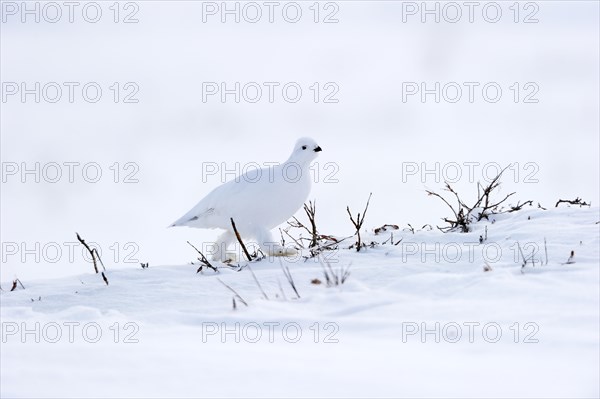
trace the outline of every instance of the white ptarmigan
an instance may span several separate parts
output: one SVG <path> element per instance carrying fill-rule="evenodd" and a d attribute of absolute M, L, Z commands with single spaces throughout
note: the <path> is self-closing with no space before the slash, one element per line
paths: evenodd
<path fill-rule="evenodd" d="M 226 260 L 226 248 L 236 240 L 231 223 L 232 217 L 242 238 L 252 238 L 268 255 L 285 255 L 289 253 L 274 241 L 270 230 L 289 219 L 307 200 L 311 187 L 310 165 L 322 149 L 312 138 L 302 138 L 297 141 L 291 154 L 287 161 L 269 168 L 251 170 L 215 188 L 195 206 L 169 227 L 183 226 L 212 229 L 217 228 L 226 230 L 217 240 L 215 251 L 212 255 L 214 260 Z"/>

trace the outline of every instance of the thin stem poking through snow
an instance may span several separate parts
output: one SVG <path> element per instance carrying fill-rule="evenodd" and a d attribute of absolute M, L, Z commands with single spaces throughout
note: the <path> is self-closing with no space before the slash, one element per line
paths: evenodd
<path fill-rule="evenodd" d="M 197 269 L 197 273 L 201 272 L 204 266 L 205 266 L 211 269 L 216 272 L 218 272 L 218 269 L 210 263 L 202 252 L 198 250 L 195 246 L 188 241 L 187 242 L 190 246 L 196 250 L 200 256 L 201 257 L 197 258 L 201 263 L 200 267 Z"/>
<path fill-rule="evenodd" d="M 21 289 L 25 289 L 25 288 L 21 281 L 18 278 L 13 281 L 13 284 L 10 291 L 12 292 L 12 291 L 16 290 L 18 284 L 23 288 Z"/>
<path fill-rule="evenodd" d="M 338 286 L 344 284 L 350 274 L 350 270 L 351 264 L 346 268 L 340 266 L 339 272 L 336 273 L 331 266 L 330 262 L 323 262 L 320 255 L 318 259 L 322 267 L 324 276 L 326 283 L 327 287 Z"/>
<path fill-rule="evenodd" d="M 283 263 L 280 258 L 280 264 L 283 272 L 286 277 L 286 278 L 294 291 L 298 299 L 300 299 L 300 296 L 295 285 L 293 278 L 290 272 L 288 267 L 283 265 Z"/>
<path fill-rule="evenodd" d="M 237 229 L 234 221 L 233 218 L 230 218 L 233 229 L 236 237 L 241 246 L 243 251 L 246 256 L 248 261 L 251 261 L 252 259 L 244 243 L 243 242 L 241 237 Z"/>
<path fill-rule="evenodd" d="M 266 293 L 263 289 L 260 283 L 252 269 L 249 264 L 246 267 L 249 269 L 253 277 L 263 296 L 266 300 L 270 300 L 269 299 Z"/>
<path fill-rule="evenodd" d="M 248 306 L 247 302 L 232 288 L 221 280 L 222 279 L 217 278 L 217 280 L 233 293 L 238 300 L 246 306 Z"/>
<path fill-rule="evenodd" d="M 347 212 L 350 218 L 350 219 L 356 230 L 357 239 L 356 248 L 357 252 L 361 250 L 362 245 L 360 233 L 369 204 L 371 199 L 372 193 L 370 193 L 365 208 L 363 212 L 362 217 L 360 213 L 357 214 L 356 220 L 354 219 L 348 205 L 347 208 Z"/>
<path fill-rule="evenodd" d="M 109 284 L 108 280 L 104 272 L 106 269 L 98 253 L 96 248 L 90 248 L 88 244 L 84 241 L 78 233 L 76 233 L 77 238 L 82 245 L 88 250 L 92 259 L 95 272 L 96 272 L 97 275 L 99 272 L 96 259 L 98 260 L 98 261 L 101 265 L 103 269 L 104 270 L 100 273 L 106 285 L 110 285 Z"/>

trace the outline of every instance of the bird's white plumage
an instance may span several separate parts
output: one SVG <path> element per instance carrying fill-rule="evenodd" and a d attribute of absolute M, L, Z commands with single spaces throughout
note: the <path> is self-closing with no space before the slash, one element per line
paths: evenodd
<path fill-rule="evenodd" d="M 311 187 L 310 164 L 317 156 L 321 149 L 312 138 L 302 138 L 297 141 L 289 158 L 284 163 L 268 168 L 252 170 L 229 181 L 214 189 L 195 206 L 170 226 L 185 226 L 212 229 L 217 228 L 226 230 L 218 239 L 219 251 L 212 257 L 223 259 L 227 245 L 235 240 L 230 219 L 234 219 L 237 229 L 243 237 L 255 238 L 260 246 L 273 253 L 274 244 L 270 230 L 289 219 L 303 204 L 308 198 Z"/>

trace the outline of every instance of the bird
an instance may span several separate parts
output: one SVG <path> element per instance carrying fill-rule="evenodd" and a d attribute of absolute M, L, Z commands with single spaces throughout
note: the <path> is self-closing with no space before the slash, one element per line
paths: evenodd
<path fill-rule="evenodd" d="M 263 252 L 271 256 L 288 256 L 297 253 L 293 248 L 284 248 L 274 241 L 271 230 L 289 219 L 303 206 L 310 193 L 312 182 L 309 170 L 311 164 L 323 150 L 313 138 L 304 137 L 297 140 L 289 157 L 286 161 L 271 167 L 251 170 L 215 188 L 186 213 L 168 227 L 183 226 L 206 229 L 220 229 L 224 230 L 212 248 L 212 259 L 216 261 L 225 261 L 229 258 L 226 252 L 227 248 L 237 240 L 231 222 L 232 218 L 241 237 L 254 239 Z"/>

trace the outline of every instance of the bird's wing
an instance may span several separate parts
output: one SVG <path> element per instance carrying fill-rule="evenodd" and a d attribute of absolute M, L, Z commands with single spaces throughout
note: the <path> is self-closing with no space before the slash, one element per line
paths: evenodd
<path fill-rule="evenodd" d="M 260 174 L 257 179 L 256 172 L 250 172 L 250 174 L 243 174 L 217 187 L 203 198 L 198 204 L 171 225 L 172 226 L 178 226 L 191 225 L 195 227 L 204 227 L 209 228 L 213 227 L 214 221 L 224 217 L 228 221 L 230 217 L 234 217 L 241 212 L 240 207 L 242 203 L 250 198 L 260 198 L 260 192 L 268 185 L 270 177 L 268 169 L 260 169 Z M 208 223 L 204 224 L 203 219 Z"/>
<path fill-rule="evenodd" d="M 192 225 L 199 227 L 203 224 L 203 220 L 211 216 L 218 214 L 220 209 L 227 209 L 231 206 L 230 202 L 242 192 L 247 185 L 244 179 L 237 181 L 234 179 L 223 184 L 217 187 L 196 204 L 196 205 L 176 221 L 170 225 L 170 227 Z"/>

